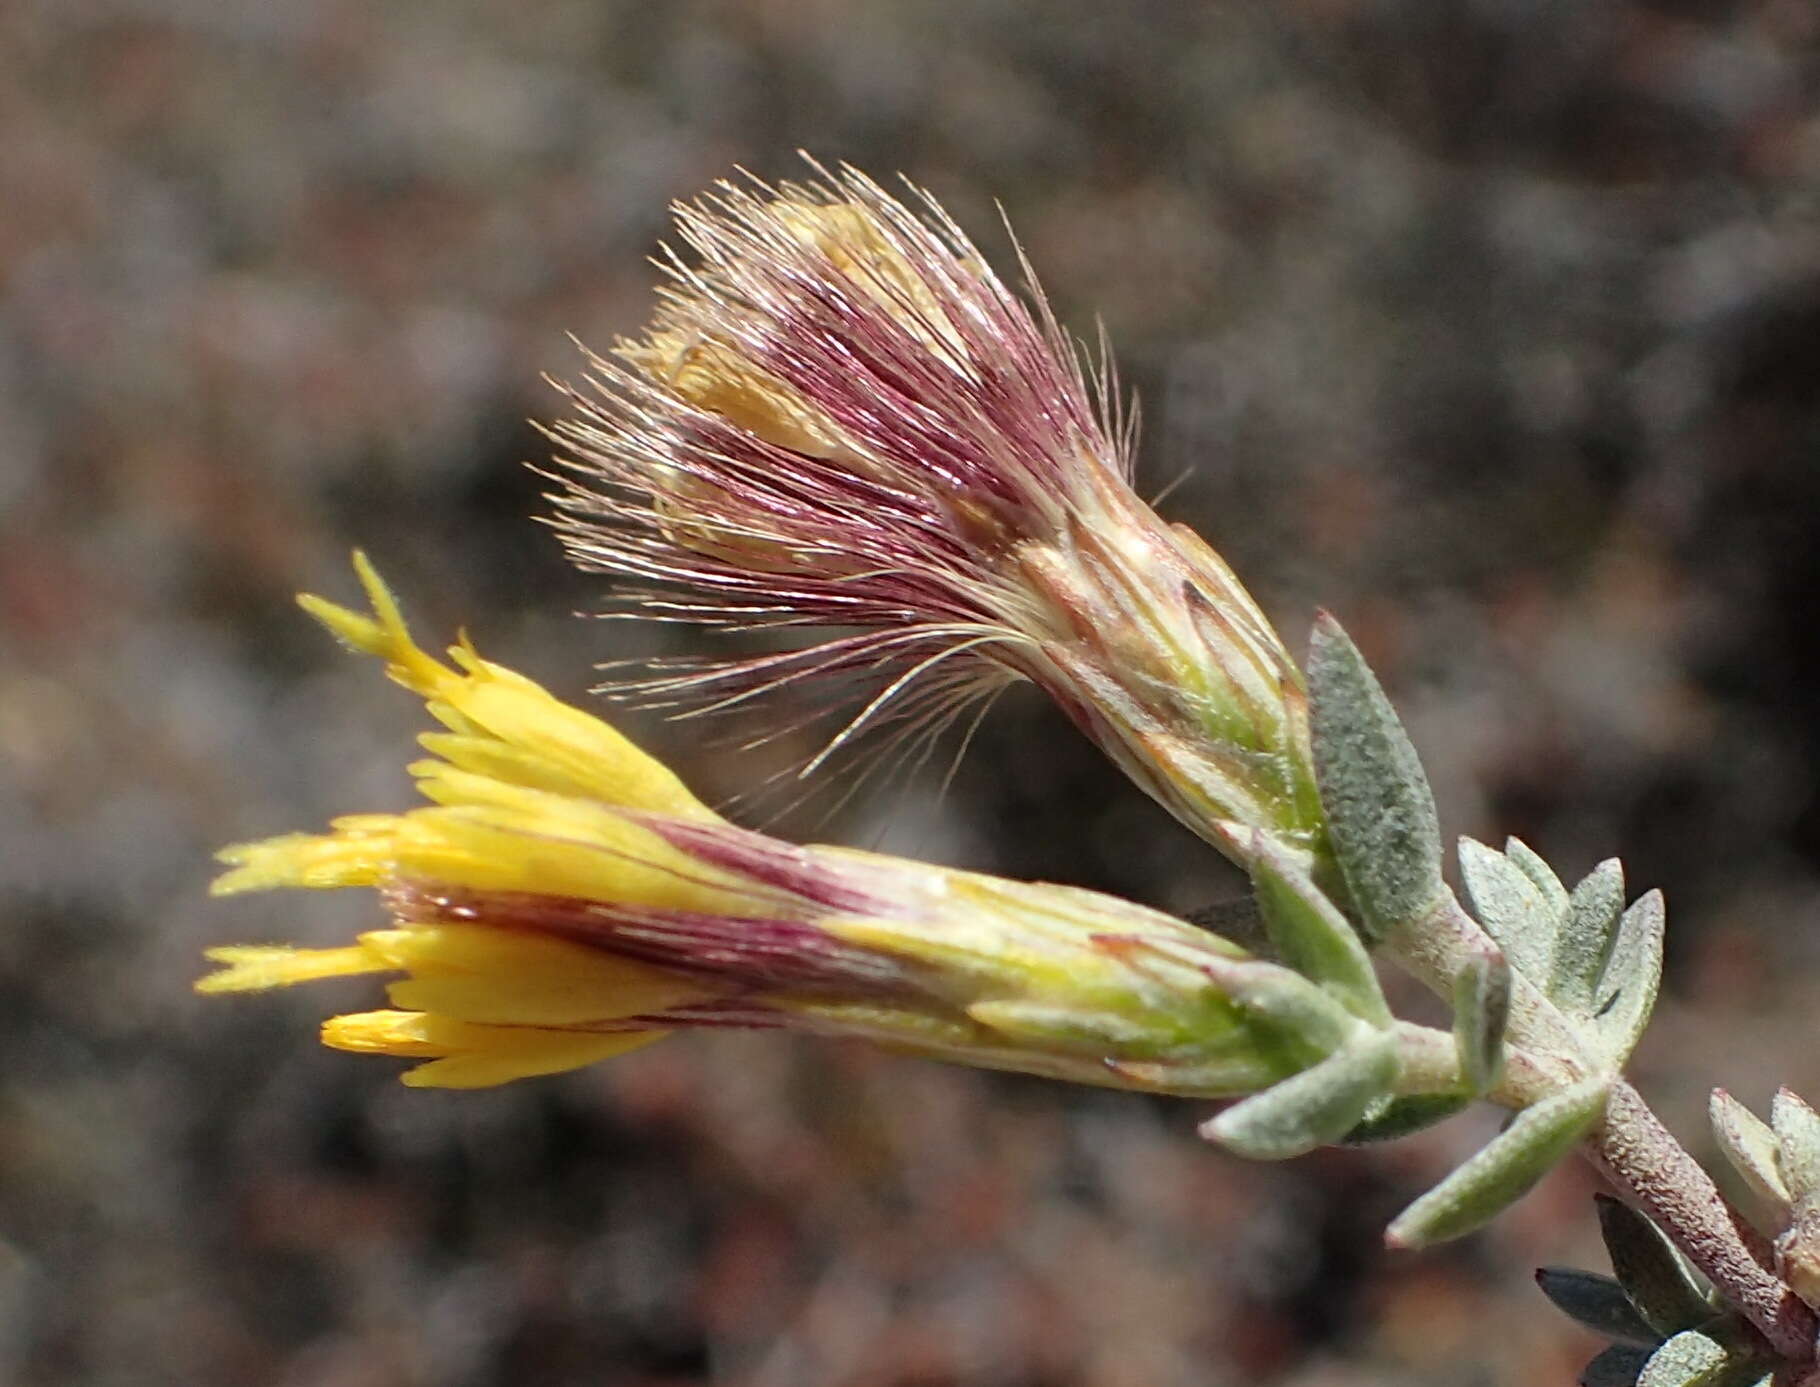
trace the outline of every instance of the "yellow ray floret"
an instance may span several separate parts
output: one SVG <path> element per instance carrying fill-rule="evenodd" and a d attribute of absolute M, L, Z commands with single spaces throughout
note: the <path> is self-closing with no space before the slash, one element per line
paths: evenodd
<path fill-rule="evenodd" d="M 409 973 L 409 979 L 391 984 L 390 995 L 397 1004 L 473 1022 L 512 1026 L 580 1026 L 648 1014 L 709 999 L 716 990 L 667 971 L 561 939 L 484 925 L 407 925 L 363 933 L 353 946 L 306 950 L 289 946 L 229 946 L 207 950 L 206 957 L 224 967 L 196 983 L 198 991 L 211 993 L 264 990 L 334 977 L 387 971 Z"/>
<path fill-rule="evenodd" d="M 493 783 L 463 802 L 390 815 L 362 815 L 334 820 L 327 835 L 294 834 L 225 848 L 217 856 L 233 868 L 213 882 L 210 893 L 221 896 L 281 888 L 324 888 L 419 883 L 437 890 L 520 893 L 633 907 L 776 918 L 800 908 L 781 894 L 680 852 L 650 828 L 599 805 Z"/>
<path fill-rule="evenodd" d="M 582 1067 L 645 1046 L 665 1034 L 661 1030 L 599 1033 L 481 1025 L 418 1012 L 383 1010 L 333 1017 L 322 1025 L 323 1044 L 340 1049 L 431 1060 L 400 1075 L 405 1084 L 424 1087 L 477 1088 Z"/>
<path fill-rule="evenodd" d="M 391 595 L 362 555 L 355 562 L 374 609 L 371 618 L 307 595 L 301 602 L 327 627 L 355 649 L 384 658 L 392 678 L 426 698 L 431 712 L 450 730 L 419 739 L 436 756 L 411 765 L 420 790 L 437 807 L 400 814 L 359 814 L 336 819 L 327 835 L 294 834 L 226 848 L 218 856 L 232 867 L 211 888 L 218 895 L 285 887 L 376 886 L 409 879 L 449 888 L 522 892 L 718 913 L 773 914 L 779 903 L 773 894 L 676 850 L 637 818 L 651 812 L 671 819 L 720 822 L 671 772 L 603 721 L 557 700 L 532 680 L 480 658 L 466 643 L 450 651 L 459 671 L 439 663 L 411 640 Z"/>
<path fill-rule="evenodd" d="M 364 934 L 351 946 L 316 950 L 271 946 L 238 946 L 209 950 L 208 957 L 224 967 L 196 984 L 206 993 L 260 990 L 346 975 L 398 970 L 410 975 L 387 988 L 395 1009 L 333 1018 L 324 1027 L 324 1042 L 340 1048 L 439 1060 L 408 1072 L 405 1081 L 416 1085 L 471 1087 L 572 1068 L 636 1048 L 665 1033 L 661 1030 L 605 1031 L 600 1028 L 713 998 L 715 991 L 666 971 L 552 938 L 470 925 L 409 925 Z"/>
<path fill-rule="evenodd" d="M 673 848 L 644 818 L 720 822 L 670 772 L 605 723 L 561 703 L 529 679 L 480 658 L 464 641 L 446 666 L 413 643 L 390 593 L 362 555 L 354 560 L 372 607 L 371 617 L 309 596 L 302 605 L 351 647 L 383 658 L 393 679 L 422 696 L 447 730 L 421 739 L 436 758 L 411 767 L 432 806 L 400 814 L 358 814 L 335 819 L 326 834 L 293 834 L 227 848 L 219 855 L 231 868 L 212 886 L 215 895 L 285 887 L 373 886 L 424 890 L 436 897 L 487 891 L 643 909 L 767 915 L 788 907 L 777 893 Z M 473 1086 L 570 1068 L 642 1045 L 661 1031 L 621 1029 L 628 1021 L 715 998 L 716 990 L 667 971 L 554 937 L 493 926 L 419 923 L 405 916 L 395 928 L 364 933 L 354 945 L 325 949 L 238 945 L 208 953 L 221 967 L 196 985 L 208 993 L 260 990 L 339 976 L 386 972 L 406 974 L 387 988 L 395 1010 L 334 1019 L 324 1030 L 328 1044 L 432 1059 L 407 1077 L 414 1084 Z"/>
<path fill-rule="evenodd" d="M 373 611 L 370 617 L 309 594 L 298 599 L 305 610 L 353 649 L 385 659 L 390 677 L 427 700 L 431 713 L 454 735 L 430 737 L 429 748 L 453 764 L 512 784 L 690 819 L 718 819 L 673 773 L 603 721 L 559 701 L 532 680 L 482 658 L 465 640 L 448 651 L 454 669 L 436 659 L 413 642 L 394 598 L 362 553 L 353 558 Z"/>
<path fill-rule="evenodd" d="M 361 943 L 412 977 L 389 985 L 388 994 L 395 1006 L 478 1024 L 527 1027 L 578 1027 L 616 1021 L 703 1001 L 715 995 L 713 990 L 665 971 L 559 939 L 474 925 L 409 926 L 366 934 Z"/>
<path fill-rule="evenodd" d="M 362 943 L 326 949 L 304 949 L 287 946 L 226 946 L 206 950 L 205 957 L 223 967 L 195 982 L 196 991 L 208 994 L 265 990 L 328 978 L 392 970 L 394 965 Z"/>

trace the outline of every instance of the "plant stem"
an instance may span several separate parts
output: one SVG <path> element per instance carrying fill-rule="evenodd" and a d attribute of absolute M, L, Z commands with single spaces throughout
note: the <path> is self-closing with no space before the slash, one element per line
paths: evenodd
<path fill-rule="evenodd" d="M 1401 1020 L 1397 1024 L 1400 1067 L 1397 1091 L 1402 1094 L 1436 1094 L 1461 1092 L 1464 1085 L 1456 1043 L 1451 1033 Z M 1554 1068 L 1541 1063 L 1527 1051 L 1506 1046 L 1504 1074 L 1484 1099 L 1515 1112 L 1558 1091 L 1565 1081 Z"/>
<path fill-rule="evenodd" d="M 1619 1194 L 1650 1217 L 1726 1299 L 1758 1329 L 1774 1351 L 1792 1366 L 1814 1363 L 1817 1317 L 1775 1273 L 1772 1253 L 1762 1237 L 1727 1202 L 1702 1166 L 1680 1145 L 1628 1082 L 1614 1078 L 1604 1117 L 1583 1142 L 1582 1151 Z M 1557 1010 L 1520 974 L 1514 980 L 1510 1039 L 1515 1043 L 1506 1080 L 1489 1098 L 1506 1106 L 1521 1108 L 1552 1090 L 1583 1077 L 1576 1039 Z M 1453 981 L 1468 961 L 1496 945 L 1449 894 L 1422 918 L 1392 930 L 1383 944 L 1411 974 L 1445 999 L 1451 996 Z"/>
<path fill-rule="evenodd" d="M 1448 891 L 1424 916 L 1391 928 L 1382 946 L 1413 976 L 1445 1000 L 1451 1001 L 1454 982 L 1465 966 L 1485 954 L 1499 952 L 1496 944 Z M 1513 970 L 1509 1039 L 1530 1050 L 1538 1059 L 1576 1055 L 1578 1042 L 1559 1013 L 1524 975 Z M 1562 1065 L 1561 1082 L 1568 1083 L 1587 1076 L 1570 1064 Z"/>
<path fill-rule="evenodd" d="M 1812 1363 L 1815 1354 L 1816 1316 L 1776 1275 L 1769 1246 L 1726 1201 L 1706 1172 L 1673 1137 L 1630 1084 L 1620 1079 L 1613 1087 L 1604 1118 L 1582 1145 L 1586 1155 L 1621 1195 L 1650 1216 L 1726 1298 L 1754 1324 L 1777 1353 L 1790 1364 Z"/>

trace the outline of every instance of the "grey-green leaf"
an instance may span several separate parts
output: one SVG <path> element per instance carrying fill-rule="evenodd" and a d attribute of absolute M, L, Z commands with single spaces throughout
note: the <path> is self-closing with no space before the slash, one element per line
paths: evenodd
<path fill-rule="evenodd" d="M 1779 1142 L 1773 1129 L 1723 1089 L 1714 1089 L 1709 1104 L 1709 1116 L 1716 1140 L 1731 1166 L 1773 1217 L 1773 1226 L 1760 1230 L 1772 1236 L 1779 1231 L 1788 1218 L 1792 1196 L 1781 1174 Z"/>
<path fill-rule="evenodd" d="M 1665 1336 L 1706 1323 L 1717 1313 L 1702 1287 L 1696 1283 L 1677 1251 L 1646 1217 L 1614 1198 L 1595 1196 L 1602 1233 L 1615 1274 L 1646 1323 Z"/>
<path fill-rule="evenodd" d="M 1621 863 L 1615 858 L 1600 863 L 1575 887 L 1556 944 L 1547 992 L 1570 1015 L 1589 1016 L 1597 1009 L 1596 993 L 1612 953 L 1623 905 L 1624 878 Z"/>
<path fill-rule="evenodd" d="M 1594 1031 L 1601 1049 L 1614 1069 L 1619 1068 L 1634 1050 L 1650 1019 L 1660 986 L 1666 918 L 1662 892 L 1653 889 L 1634 902 L 1622 915 L 1610 961 L 1599 984 L 1599 1010 L 1594 1020 Z"/>
<path fill-rule="evenodd" d="M 1355 1127 L 1373 1102 L 1385 1096 L 1397 1080 L 1398 1058 L 1394 1032 L 1364 1032 L 1321 1062 L 1234 1105 L 1201 1126 L 1200 1135 L 1246 1158 L 1262 1160 L 1287 1159 L 1341 1139 Z"/>
<path fill-rule="evenodd" d="M 1312 750 L 1318 786 L 1336 857 L 1349 890 L 1372 939 L 1427 912 L 1443 897 L 1442 849 L 1432 791 L 1407 733 L 1360 652 L 1331 614 L 1321 613 L 1313 628 L 1308 669 Z"/>
<path fill-rule="evenodd" d="M 1454 987 L 1454 1032 L 1461 1073 L 1472 1093 L 1480 1096 L 1494 1087 L 1502 1073 L 1504 1058 L 1504 1036 L 1510 1013 L 1512 973 L 1502 953 L 1486 953 L 1470 959 L 1456 977 Z"/>
<path fill-rule="evenodd" d="M 1286 967 L 1253 959 L 1206 958 L 1198 963 L 1202 970 L 1257 1026 L 1305 1064 L 1312 1064 L 1341 1046 L 1357 1027 L 1357 1021 L 1337 999 L 1317 985 Z"/>
<path fill-rule="evenodd" d="M 1798 1201 L 1820 1193 L 1820 1115 L 1790 1089 L 1781 1088 L 1772 1101 L 1771 1124 L 1778 1141 L 1781 1173 L 1792 1198 Z"/>
<path fill-rule="evenodd" d="M 1474 1096 L 1461 1092 L 1404 1095 L 1392 1098 L 1368 1111 L 1362 1119 L 1343 1139 L 1343 1144 L 1358 1145 L 1396 1140 L 1434 1125 L 1458 1113 L 1474 1101 Z"/>
<path fill-rule="evenodd" d="M 1564 918 L 1570 899 L 1568 890 L 1545 860 L 1520 839 L 1513 836 L 1506 839 L 1505 854 L 1509 861 L 1527 876 L 1541 894 L 1550 917 L 1557 920 Z"/>
<path fill-rule="evenodd" d="M 1559 918 L 1544 895 L 1528 875 L 1499 852 L 1470 838 L 1462 838 L 1458 847 L 1462 878 L 1474 915 L 1504 951 L 1514 968 L 1543 987 L 1549 976 Z"/>
<path fill-rule="evenodd" d="M 1249 860 L 1257 907 L 1274 950 L 1287 966 L 1333 991 L 1355 1014 L 1377 1026 L 1387 1026 L 1392 1018 L 1383 997 L 1370 958 L 1355 930 L 1329 899 L 1296 864 L 1278 850 L 1260 833 L 1254 837 Z"/>
<path fill-rule="evenodd" d="M 1734 1366 L 1725 1347 L 1713 1338 L 1694 1330 L 1687 1330 L 1672 1337 L 1651 1356 L 1638 1380 L 1638 1387 L 1716 1387 L 1725 1381 Z"/>
<path fill-rule="evenodd" d="M 1609 1079 L 1592 1078 L 1571 1086 L 1518 1113 L 1508 1128 L 1397 1217 L 1385 1235 L 1391 1246 L 1414 1248 L 1442 1241 L 1473 1231 L 1521 1196 L 1566 1155 L 1603 1114 L 1609 1091 Z"/>
<path fill-rule="evenodd" d="M 1617 1345 L 1603 1351 L 1592 1360 L 1582 1372 L 1579 1381 L 1582 1387 L 1635 1387 L 1638 1380 L 1650 1356 L 1647 1350 L 1621 1345 Z"/>
<path fill-rule="evenodd" d="M 1663 1339 L 1639 1314 L 1619 1282 L 1613 1278 L 1581 1270 L 1565 1268 L 1542 1268 L 1536 1272 L 1537 1285 L 1556 1307 L 1586 1328 L 1609 1339 L 1638 1347 L 1652 1348 Z"/>

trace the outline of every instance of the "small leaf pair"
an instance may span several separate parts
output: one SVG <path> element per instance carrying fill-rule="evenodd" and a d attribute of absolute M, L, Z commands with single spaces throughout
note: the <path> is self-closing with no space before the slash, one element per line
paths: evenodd
<path fill-rule="evenodd" d="M 1286 1159 L 1340 1140 L 1388 1104 L 1400 1070 L 1394 1022 L 1364 946 L 1350 924 L 1305 872 L 1260 833 L 1254 836 L 1249 857 L 1258 914 L 1272 950 L 1289 968 L 1316 983 L 1350 1016 L 1349 1034 L 1315 1065 L 1239 1103 L 1202 1126 L 1202 1136 L 1250 1159 Z"/>
<path fill-rule="evenodd" d="M 1722 1150 L 1761 1204 L 1756 1221 L 1761 1231 L 1774 1238 L 1778 1273 L 1805 1303 L 1820 1309 L 1820 1115 L 1789 1088 L 1778 1091 L 1772 1103 L 1770 1123 L 1765 1124 L 1724 1090 L 1715 1090 L 1710 1105 L 1711 1122 Z"/>
<path fill-rule="evenodd" d="M 1600 863 L 1570 893 L 1545 861 L 1519 840 L 1511 838 L 1503 853 L 1468 838 L 1459 845 L 1462 874 L 1473 911 L 1516 969 L 1540 989 L 1577 1031 L 1589 1061 L 1606 1073 L 1620 1070 L 1641 1036 L 1654 1004 L 1661 975 L 1665 914 L 1660 891 L 1650 891 L 1625 910 L 1623 869 L 1615 858 Z"/>

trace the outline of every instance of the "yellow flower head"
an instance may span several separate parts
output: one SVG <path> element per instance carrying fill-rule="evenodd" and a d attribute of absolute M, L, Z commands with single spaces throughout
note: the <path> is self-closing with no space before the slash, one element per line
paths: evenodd
<path fill-rule="evenodd" d="M 308 596 L 304 608 L 356 650 L 383 658 L 391 677 L 422 697 L 442 728 L 419 739 L 432 756 L 411 766 L 428 806 L 401 813 L 342 816 L 323 834 L 286 836 L 225 849 L 216 894 L 282 887 L 377 887 L 393 919 L 343 947 L 234 946 L 209 951 L 221 968 L 197 984 L 204 993 L 258 990 L 344 975 L 392 972 L 388 1009 L 331 1018 L 322 1033 L 329 1046 L 428 1060 L 404 1076 L 412 1084 L 471 1087 L 568 1069 L 630 1050 L 677 1026 L 779 1026 L 869 1039 L 916 1053 L 1091 1082 L 1212 1094 L 1251 1091 L 1339 1043 L 1344 1023 L 1283 1030 L 1284 997 L 1320 1000 L 1310 983 L 1173 918 L 1088 891 L 1010 882 L 837 847 L 799 847 L 733 826 L 695 799 L 674 775 L 609 726 L 459 643 L 442 662 L 413 643 L 392 597 L 364 559 L 355 558 L 373 612 L 369 616 Z"/>
<path fill-rule="evenodd" d="M 403 814 L 364 814 L 337 818 L 326 835 L 291 835 L 225 849 L 220 857 L 234 867 L 213 884 L 216 895 L 280 887 L 393 886 L 416 880 L 469 891 L 546 891 L 583 897 L 602 894 L 649 904 L 723 905 L 739 896 L 717 890 L 718 878 L 615 809 L 651 810 L 684 821 L 719 822 L 670 772 L 606 724 L 562 703 L 529 679 L 483 659 L 465 642 L 451 648 L 447 666 L 413 643 L 392 596 L 363 556 L 354 559 L 374 611 L 366 616 L 309 595 L 300 600 L 305 608 L 353 649 L 383 658 L 391 678 L 421 696 L 445 730 L 419 739 L 435 757 L 412 766 L 420 790 L 436 806 Z M 566 1068 L 623 1051 L 655 1036 L 572 1028 L 618 1022 L 704 995 L 673 976 L 564 941 L 473 926 L 408 922 L 337 949 L 222 948 L 209 955 L 225 967 L 198 984 L 206 992 L 253 990 L 350 973 L 406 971 L 412 979 L 391 985 L 392 1001 L 415 1010 L 338 1018 L 325 1029 L 324 1040 L 340 1047 L 444 1058 L 413 1072 L 406 1081 L 464 1087 Z"/>

